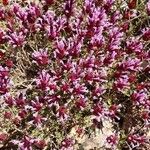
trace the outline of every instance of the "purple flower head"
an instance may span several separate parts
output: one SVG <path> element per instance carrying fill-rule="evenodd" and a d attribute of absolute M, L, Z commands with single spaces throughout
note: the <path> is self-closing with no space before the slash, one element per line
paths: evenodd
<path fill-rule="evenodd" d="M 117 135 L 111 135 L 106 138 L 107 143 L 107 147 L 110 148 L 114 149 L 116 146 L 118 142 L 118 138 Z"/>
<path fill-rule="evenodd" d="M 16 18 L 20 21 L 22 22 L 26 22 L 27 16 L 27 14 L 26 9 L 22 9 L 19 5 L 18 7 L 14 9 L 14 13 L 16 14 Z M 15 11 L 16 11 L 16 12 L 15 13 Z"/>
<path fill-rule="evenodd" d="M 35 139 L 34 144 L 37 148 L 41 149 L 45 149 L 43 148 L 47 145 L 45 141 L 45 140 Z"/>
<path fill-rule="evenodd" d="M 27 136 L 24 136 L 22 140 L 21 141 L 17 140 L 12 140 L 12 143 L 16 145 L 17 145 L 19 150 L 32 150 L 32 145 L 34 141 L 33 139 Z"/>
<path fill-rule="evenodd" d="M 67 92 L 69 92 L 70 87 L 69 83 L 63 81 L 62 83 L 61 90 L 66 93 Z"/>
<path fill-rule="evenodd" d="M 118 112 L 120 112 L 120 109 L 121 105 L 114 105 L 116 104 L 112 105 L 109 107 L 109 111 L 108 116 L 113 119 L 116 118 L 118 118 L 119 119 L 117 115 Z"/>
<path fill-rule="evenodd" d="M 85 0 L 84 3 L 84 8 L 87 13 L 91 12 L 91 10 L 93 6 L 93 0 Z"/>
<path fill-rule="evenodd" d="M 110 51 L 114 51 L 120 49 L 120 45 L 123 38 L 123 32 L 120 31 L 120 28 L 116 27 L 115 27 L 109 30 L 109 39 L 108 50 Z"/>
<path fill-rule="evenodd" d="M 6 94 L 7 93 L 9 88 L 10 88 L 10 84 L 9 73 L 9 69 L 6 67 L 4 67 L 0 66 L 0 93 L 2 94 Z"/>
<path fill-rule="evenodd" d="M 132 38 L 128 41 L 127 42 L 127 51 L 129 54 L 132 53 L 140 54 L 141 53 L 143 49 L 143 45 L 141 41 L 140 43 L 140 40 L 136 38 Z"/>
<path fill-rule="evenodd" d="M 93 10 L 93 11 L 91 15 L 89 15 L 88 20 L 89 18 L 88 23 L 89 21 L 89 27 L 99 26 L 103 26 L 103 27 L 107 26 L 107 16 L 104 9 L 102 8 L 96 8 L 94 9 Z M 90 31 L 90 28 L 89 29 Z"/>
<path fill-rule="evenodd" d="M 61 59 L 65 56 L 67 56 L 68 52 L 67 51 L 67 41 L 65 39 L 61 39 L 63 40 L 57 41 L 56 48 L 56 50 L 54 52 L 55 57 Z"/>
<path fill-rule="evenodd" d="M 129 87 L 129 77 L 127 75 L 123 75 L 117 79 L 118 80 L 113 83 L 115 83 L 115 87 L 118 91 L 122 91 L 122 90 L 130 88 Z"/>
<path fill-rule="evenodd" d="M 104 43 L 104 41 L 105 43 L 104 38 L 101 33 L 98 33 L 94 35 L 91 39 L 91 45 L 94 47 L 98 46 L 96 47 L 101 47 Z"/>
<path fill-rule="evenodd" d="M 0 31 L 0 44 L 1 44 L 5 43 L 6 39 L 6 37 L 5 39 L 6 34 L 1 28 Z"/>
<path fill-rule="evenodd" d="M 32 24 L 33 22 L 34 24 L 36 20 L 41 14 L 39 6 L 37 6 L 37 5 L 32 3 L 29 7 L 26 12 L 27 12 L 27 18 L 28 22 Z"/>
<path fill-rule="evenodd" d="M 142 112 L 141 116 L 144 121 L 144 125 L 147 127 L 149 127 L 150 125 L 150 114 L 149 110 L 147 111 Z"/>
<path fill-rule="evenodd" d="M 19 117 L 23 119 L 26 117 L 27 113 L 27 111 L 25 110 L 21 110 L 18 114 Z"/>
<path fill-rule="evenodd" d="M 98 104 L 97 106 L 96 104 L 93 108 L 93 114 L 96 116 L 102 115 L 103 111 L 103 106 L 102 106 Z"/>
<path fill-rule="evenodd" d="M 8 37 L 7 35 L 8 41 L 8 42 L 11 46 L 12 44 L 14 48 L 17 47 L 23 46 L 26 42 L 25 39 L 25 34 L 24 36 L 23 32 L 18 32 L 20 33 L 16 32 L 11 33 Z"/>
<path fill-rule="evenodd" d="M 5 16 L 5 9 L 2 7 L 0 7 L 0 20 L 4 20 Z"/>
<path fill-rule="evenodd" d="M 58 108 L 56 116 L 59 118 L 60 122 L 63 122 L 67 120 L 69 116 L 68 116 L 67 112 L 68 114 L 67 109 L 65 106 L 59 106 L 59 108 Z"/>
<path fill-rule="evenodd" d="M 71 138 L 65 138 L 61 143 L 60 150 L 73 150 L 73 146 L 75 141 Z"/>
<path fill-rule="evenodd" d="M 43 105 L 40 101 L 38 96 L 37 98 L 36 96 L 36 101 L 31 101 L 33 109 L 32 110 L 36 112 L 40 111 L 42 109 Z"/>
<path fill-rule="evenodd" d="M 67 0 L 64 7 L 64 13 L 68 19 L 70 17 L 73 15 L 73 10 L 74 6 L 73 8 L 74 0 Z"/>
<path fill-rule="evenodd" d="M 39 51 L 35 51 L 32 55 L 34 59 L 39 66 L 41 65 L 45 65 L 49 64 L 50 61 L 48 57 L 48 52 L 47 51 L 49 50 L 45 49 L 39 49 Z"/>
<path fill-rule="evenodd" d="M 47 99 L 49 106 L 50 107 L 54 106 L 59 107 L 58 104 L 59 106 L 58 102 L 59 102 L 61 97 L 60 96 L 60 95 L 53 94 L 47 98 L 48 100 Z M 58 113 L 57 116 L 59 116 Z"/>
<path fill-rule="evenodd" d="M 105 93 L 106 91 L 104 86 L 96 86 L 96 87 L 93 91 L 92 93 L 94 97 L 93 98 L 96 96 L 99 96 Z"/>
<path fill-rule="evenodd" d="M 127 142 L 128 140 L 129 145 L 133 148 L 138 147 L 143 144 L 146 143 L 147 139 L 146 140 L 146 136 L 143 135 L 141 136 L 137 134 L 129 134 L 128 137 Z"/>
<path fill-rule="evenodd" d="M 60 61 L 61 65 L 62 65 L 64 70 L 68 71 L 73 68 L 73 64 L 69 58 L 67 61 L 67 62 L 64 63 L 63 61 Z"/>
<path fill-rule="evenodd" d="M 112 16 L 111 18 L 111 22 L 114 23 L 120 19 L 122 18 L 122 16 L 120 12 L 121 11 L 115 11 Z"/>
<path fill-rule="evenodd" d="M 88 100 L 83 97 L 81 97 L 75 102 L 77 109 L 78 107 L 81 111 L 82 110 L 86 107 L 86 101 Z"/>
<path fill-rule="evenodd" d="M 113 62 L 114 62 L 116 57 L 117 57 L 117 54 L 115 50 L 113 50 L 115 51 L 107 52 L 103 62 L 105 65 L 110 65 L 111 66 Z M 116 49 L 116 48 L 115 47 L 115 49 Z"/>
<path fill-rule="evenodd" d="M 129 149 L 145 148 L 147 131 L 150 126 L 150 103 L 149 94 L 150 84 L 148 79 L 150 72 L 149 62 L 150 58 L 149 45 L 150 31 L 148 27 L 148 20 L 150 13 L 149 0 L 145 6 L 142 1 L 132 0 L 127 1 L 103 0 L 60 0 L 44 0 L 31 2 L 26 0 L 18 1 L 3 0 L 0 10 L 0 89 L 1 119 L 3 130 L 9 131 L 9 138 L 6 143 L 2 136 L 0 140 L 3 149 L 8 149 L 4 146 L 11 146 L 9 142 L 14 141 L 14 148 L 22 150 L 43 149 L 49 149 L 72 150 L 77 148 L 73 145 L 78 143 L 78 139 L 74 141 L 71 137 L 72 129 L 81 128 L 75 132 L 79 135 L 84 132 L 90 135 L 97 129 L 105 130 L 108 122 L 111 126 L 111 134 L 106 136 L 105 144 L 103 148 L 115 150 L 122 149 L 127 146 L 132 147 Z"/>
<path fill-rule="evenodd" d="M 36 80 L 35 79 L 38 88 L 44 91 L 46 91 L 50 89 L 49 85 L 50 86 L 51 75 L 50 77 L 49 73 L 45 70 L 42 70 L 41 74 L 40 72 L 39 75 Z"/>
<path fill-rule="evenodd" d="M 8 78 L 9 76 L 9 69 L 6 67 L 4 67 L 0 66 L 0 78 Z"/>
<path fill-rule="evenodd" d="M 65 23 L 65 19 L 61 17 L 60 19 L 59 16 L 56 20 L 56 16 L 55 12 L 49 10 L 49 11 L 46 12 L 45 15 L 42 16 L 43 19 L 39 22 L 41 22 L 40 25 L 42 28 L 43 26 L 46 32 L 46 34 L 50 40 L 54 40 L 54 39 L 58 38 L 60 31 L 64 25 Z"/>
<path fill-rule="evenodd" d="M 14 3 L 12 7 L 12 12 L 13 10 L 14 14 L 16 14 L 21 10 L 21 6 L 17 3 Z"/>
<path fill-rule="evenodd" d="M 6 105 L 9 105 L 7 106 L 12 107 L 15 103 L 14 98 L 8 93 L 7 92 L 4 96 L 4 98 Z"/>
<path fill-rule="evenodd" d="M 81 47 L 82 45 L 83 39 L 78 38 L 80 37 L 75 36 L 74 37 L 69 39 L 68 41 L 68 45 L 67 50 L 69 55 L 75 57 L 77 57 L 81 51 Z"/>
<path fill-rule="evenodd" d="M 34 114 L 33 115 L 33 120 L 28 123 L 35 125 L 40 128 L 41 127 L 43 122 L 46 121 L 46 118 L 42 117 L 43 116 L 37 113 L 36 113 Z"/>
<path fill-rule="evenodd" d="M 147 41 L 150 39 L 150 29 L 149 28 L 145 28 L 142 32 L 143 32 L 143 38 L 146 42 Z"/>
<path fill-rule="evenodd" d="M 98 103 L 94 105 L 91 111 L 92 111 L 92 117 L 91 117 L 95 124 L 96 123 L 97 125 L 97 122 L 102 122 L 100 121 L 104 120 L 106 113 L 105 115 L 106 110 L 104 106 L 102 105 L 104 104 L 100 104 Z"/>
<path fill-rule="evenodd" d="M 23 93 L 19 93 L 17 97 L 15 99 L 15 103 L 17 107 L 21 108 L 25 107 L 26 103 L 26 98 L 24 94 Z"/>
<path fill-rule="evenodd" d="M 133 58 L 128 58 L 128 59 L 123 61 L 121 65 L 119 67 L 120 69 L 126 71 L 126 70 L 131 71 L 138 71 L 142 68 L 140 67 L 141 63 L 141 60 L 137 58 L 131 59 Z"/>
<path fill-rule="evenodd" d="M 76 84 L 75 85 L 73 92 L 77 95 L 83 94 L 87 92 L 87 89 L 84 85 L 83 83 L 82 85 L 78 83 Z"/>
<path fill-rule="evenodd" d="M 144 90 L 140 90 L 142 91 L 137 91 L 139 92 L 136 91 L 133 93 L 131 97 L 133 101 L 136 105 L 141 105 L 145 106 L 147 99 L 148 101 L 148 96 Z"/>

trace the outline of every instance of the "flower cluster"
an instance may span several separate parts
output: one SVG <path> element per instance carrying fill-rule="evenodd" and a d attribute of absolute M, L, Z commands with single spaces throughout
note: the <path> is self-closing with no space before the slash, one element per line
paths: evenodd
<path fill-rule="evenodd" d="M 119 148 L 142 147 L 148 140 L 147 131 L 150 124 L 150 104 L 149 93 L 150 84 L 149 80 L 150 70 L 149 64 L 150 60 L 150 54 L 149 50 L 150 34 L 149 22 L 150 12 L 150 2 L 132 0 L 127 1 L 103 0 L 86 0 L 82 1 L 78 0 L 67 0 L 63 2 L 52 0 L 44 0 L 35 2 L 25 1 L 14 1 L 4 0 L 0 6 L 0 33 L 0 89 L 1 111 L 3 114 L 3 119 L 7 125 L 3 125 L 3 131 L 7 133 L 0 133 L 0 142 L 2 142 L 2 149 L 7 149 L 11 148 L 23 150 L 42 149 L 56 149 L 69 150 L 74 149 L 74 145 L 78 144 L 76 139 L 71 136 L 70 132 L 72 128 L 78 127 L 92 134 L 96 128 L 101 129 L 105 126 L 105 120 L 112 124 L 112 130 L 114 133 L 106 138 L 109 148 L 115 149 Z"/>

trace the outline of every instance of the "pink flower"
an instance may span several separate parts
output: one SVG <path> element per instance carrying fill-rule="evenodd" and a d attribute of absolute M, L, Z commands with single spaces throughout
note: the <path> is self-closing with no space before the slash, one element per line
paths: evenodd
<path fill-rule="evenodd" d="M 19 93 L 17 98 L 15 99 L 15 103 L 17 107 L 21 108 L 25 107 L 26 103 L 26 98 L 23 93 Z"/>
<path fill-rule="evenodd" d="M 58 16 L 56 21 L 55 19 L 56 17 L 56 14 L 53 12 L 55 11 L 51 11 L 49 10 L 41 17 L 43 18 L 40 24 L 40 27 L 44 28 L 46 32 L 46 34 L 50 40 L 52 40 L 56 39 L 57 36 L 58 38 L 60 31 L 64 25 L 65 23 L 65 19 L 61 17 L 59 18 Z"/>
<path fill-rule="evenodd" d="M 91 45 L 94 47 L 98 46 L 96 47 L 101 47 L 104 43 L 104 37 L 102 36 L 102 32 L 100 32 L 96 34 L 91 38 Z"/>
<path fill-rule="evenodd" d="M 115 11 L 112 16 L 111 18 L 111 22 L 114 23 L 120 19 L 122 18 L 122 16 L 120 12 L 121 11 Z"/>
<path fill-rule="evenodd" d="M 129 83 L 129 77 L 127 75 L 123 75 L 121 76 L 117 79 L 118 80 L 114 82 L 115 88 L 119 91 L 121 91 L 125 89 L 128 89 L 130 84 Z"/>
<path fill-rule="evenodd" d="M 55 57 L 59 58 L 60 59 L 61 59 L 68 54 L 66 44 L 66 42 L 64 38 L 63 40 L 57 41 L 56 50 L 54 52 Z"/>
<path fill-rule="evenodd" d="M 14 48 L 17 47 L 23 46 L 26 42 L 25 39 L 25 35 L 21 32 L 17 33 L 19 32 L 15 32 L 11 33 L 8 37 L 7 35 L 8 41 L 8 42 L 11 46 L 12 44 Z"/>
<path fill-rule="evenodd" d="M 40 101 L 37 97 L 36 101 L 31 101 L 33 109 L 33 111 L 37 111 L 36 112 L 41 110 L 43 106 L 42 102 L 41 104 Z"/>
<path fill-rule="evenodd" d="M 143 38 L 146 42 L 147 41 L 150 39 L 150 29 L 149 28 L 145 28 L 142 32 L 143 32 Z"/>
<path fill-rule="evenodd" d="M 85 74 L 84 80 L 85 79 L 87 81 L 93 81 L 95 74 L 94 76 L 94 72 L 90 67 Z"/>
<path fill-rule="evenodd" d="M 93 96 L 100 96 L 101 95 L 105 93 L 106 91 L 104 87 L 102 86 L 96 86 L 96 87 L 93 91 Z M 94 98 L 95 97 L 93 97 L 93 98 Z"/>
<path fill-rule="evenodd" d="M 143 49 L 143 45 L 141 41 L 140 43 L 140 40 L 136 38 L 132 38 L 128 41 L 127 42 L 127 51 L 129 54 L 132 53 L 140 54 L 141 53 Z"/>
<path fill-rule="evenodd" d="M 12 140 L 12 143 L 16 145 L 17 145 L 19 150 L 32 150 L 32 145 L 34 141 L 33 139 L 27 136 L 24 136 L 21 141 L 17 140 Z"/>
<path fill-rule="evenodd" d="M 142 112 L 141 116 L 144 121 L 144 125 L 149 127 L 150 125 L 150 112 L 148 111 L 144 111 L 146 112 Z"/>
<path fill-rule="evenodd" d="M 141 66 L 141 60 L 137 58 L 131 59 L 133 58 L 128 58 L 128 59 L 123 61 L 121 65 L 119 67 L 120 70 L 127 71 L 125 70 L 132 71 L 136 71 L 141 69 L 140 64 Z"/>
<path fill-rule="evenodd" d="M 110 122 L 114 131 L 110 136 L 106 137 L 106 142 L 103 149 L 110 149 L 115 150 L 125 145 L 135 149 L 139 147 L 145 146 L 147 130 L 150 125 L 150 116 L 149 111 L 150 107 L 149 92 L 150 84 L 148 79 L 150 71 L 149 63 L 150 59 L 149 44 L 150 32 L 147 20 L 150 14 L 149 0 L 144 10 L 136 8 L 136 0 L 122 1 L 118 3 L 114 0 L 83 0 L 85 1 L 67 0 L 62 2 L 54 0 L 42 0 L 39 3 L 30 1 L 22 0 L 14 3 L 10 1 L 8 6 L 0 6 L 0 28 L 0 61 L 0 93 L 1 119 L 11 126 L 4 126 L 4 130 L 10 131 L 11 134 L 15 133 L 15 136 L 10 136 L 6 144 L 4 135 L 1 140 L 2 146 L 9 146 L 9 142 L 13 142 L 16 150 L 47 149 L 74 150 L 75 141 L 69 137 L 71 128 L 78 128 L 85 129 L 85 133 L 92 134 L 96 128 L 103 130 L 106 122 Z M 127 107 L 129 100 L 131 103 L 131 111 L 133 115 L 130 115 Z M 125 126 L 126 120 L 130 122 L 130 130 Z M 51 139 L 46 145 L 45 141 L 38 138 L 43 137 L 47 140 Z M 78 134 L 80 135 L 82 131 L 79 129 Z M 142 0 L 137 3 L 142 5 Z M 139 27 L 138 20 L 141 22 Z M 33 139 L 31 135 L 35 136 Z"/>
<path fill-rule="evenodd" d="M 108 116 L 113 119 L 116 118 L 118 118 L 119 119 L 117 115 L 118 112 L 119 114 L 121 105 L 118 105 L 118 106 L 114 104 L 115 105 L 111 105 L 109 108 Z"/>
<path fill-rule="evenodd" d="M 81 85 L 77 83 L 76 85 L 75 83 L 75 87 L 73 91 L 76 95 L 78 95 L 83 94 L 87 92 L 87 89 L 83 84 Z"/>
<path fill-rule="evenodd" d="M 69 116 L 68 116 L 67 112 L 67 108 L 64 106 L 59 106 L 59 108 L 58 108 L 56 116 L 58 117 L 61 122 L 63 122 L 67 120 Z"/>
<path fill-rule="evenodd" d="M 36 19 L 41 15 L 41 11 L 38 5 L 31 3 L 33 4 L 29 5 L 29 7 L 26 12 L 27 12 L 27 18 L 28 22 L 32 24 L 35 23 Z"/>
<path fill-rule="evenodd" d="M 131 97 L 133 101 L 136 105 L 143 105 L 144 106 L 145 105 L 147 100 L 148 100 L 148 96 L 145 91 L 142 90 L 138 92 L 136 91 L 134 92 Z"/>
<path fill-rule="evenodd" d="M 47 145 L 45 141 L 45 140 L 35 140 L 34 143 L 35 146 L 40 149 L 45 149 L 43 148 Z"/>
<path fill-rule="evenodd" d="M 93 114 L 93 115 L 98 116 L 102 115 L 103 113 L 103 109 L 104 111 L 103 107 L 104 106 L 102 106 L 98 104 L 97 106 L 96 104 L 93 108 L 93 112 L 92 110 Z"/>
<path fill-rule="evenodd" d="M 91 111 L 92 113 L 92 117 L 91 117 L 95 125 L 96 124 L 97 126 L 97 123 L 102 121 L 105 117 L 105 109 L 103 105 L 101 104 L 95 104 Z"/>
<path fill-rule="evenodd" d="M 0 44 L 1 44 L 5 43 L 6 39 L 5 41 L 5 34 L 6 34 L 1 28 L 0 31 Z"/>
<path fill-rule="evenodd" d="M 118 142 L 118 138 L 117 135 L 111 135 L 106 138 L 107 143 L 107 147 L 110 148 L 114 149 L 116 146 Z"/>
<path fill-rule="evenodd" d="M 0 66 L 0 78 L 5 78 L 6 80 L 9 76 L 9 69 L 6 67 L 4 67 Z"/>
<path fill-rule="evenodd" d="M 13 65 L 13 61 L 8 59 L 5 63 L 7 67 L 12 68 L 14 64 Z"/>
<path fill-rule="evenodd" d="M 20 118 L 24 119 L 27 115 L 27 111 L 25 110 L 21 110 L 18 114 L 19 117 L 20 115 Z"/>
<path fill-rule="evenodd" d="M 131 146 L 133 148 L 138 147 L 143 144 L 147 142 L 145 141 L 147 141 L 145 136 L 141 135 L 143 136 L 141 136 L 137 134 L 129 134 L 128 137 L 127 142 L 128 140 L 128 142 Z"/>
<path fill-rule="evenodd" d="M 67 18 L 71 17 L 72 14 L 73 16 L 73 7 L 74 9 L 73 4 L 74 4 L 73 0 L 68 0 L 70 1 L 66 1 L 64 8 L 64 14 L 65 14 Z"/>
<path fill-rule="evenodd" d="M 11 107 L 15 104 L 15 100 L 14 99 L 10 94 L 6 93 L 4 96 L 4 98 L 6 105 L 9 105 L 7 106 Z"/>
<path fill-rule="evenodd" d="M 41 115 L 37 113 L 33 114 L 33 119 L 34 120 L 30 121 L 30 125 L 31 124 L 35 125 L 40 128 L 41 127 L 43 122 L 47 120 L 46 118 L 45 118 Z"/>
<path fill-rule="evenodd" d="M 11 119 L 12 115 L 12 113 L 11 112 L 7 112 L 7 110 L 4 114 L 4 117 L 7 119 Z"/>
<path fill-rule="evenodd" d="M 17 10 L 16 8 L 17 12 L 15 12 L 16 18 L 17 16 L 17 19 L 23 22 L 26 22 L 27 20 L 27 14 L 28 14 L 25 9 L 22 9 L 22 8 L 18 6 Z M 13 10 L 15 11 L 15 9 Z"/>
<path fill-rule="evenodd" d="M 49 61 L 47 49 L 40 49 L 39 51 L 35 51 L 32 55 L 34 59 L 39 66 L 41 65 L 45 65 L 49 64 L 50 60 Z"/>
<path fill-rule="evenodd" d="M 0 141 L 5 142 L 8 138 L 8 134 L 4 133 L 0 133 Z"/>
<path fill-rule="evenodd" d="M 72 138 L 66 138 L 61 142 L 60 149 L 61 150 L 73 150 L 73 146 L 75 142 Z"/>
<path fill-rule="evenodd" d="M 50 89 L 49 87 L 50 85 L 50 81 L 51 77 L 46 70 L 42 70 L 41 74 L 40 72 L 38 78 L 35 80 L 38 87 L 39 88 L 44 91 L 46 90 L 46 91 Z"/>
<path fill-rule="evenodd" d="M 61 88 L 63 92 L 68 92 L 70 88 L 70 87 L 69 83 L 65 82 L 62 82 L 62 84 Z"/>
<path fill-rule="evenodd" d="M 2 7 L 0 7 L 0 20 L 3 20 L 5 17 L 5 9 Z"/>
<path fill-rule="evenodd" d="M 70 59 L 69 58 L 65 64 L 63 61 L 60 61 L 61 65 L 62 63 L 63 69 L 63 70 L 70 71 L 68 70 L 72 69 L 73 65 Z"/>
<path fill-rule="evenodd" d="M 81 109 L 82 111 L 86 106 L 86 102 L 87 100 L 86 99 L 81 97 L 81 98 L 78 99 L 75 103 L 77 108 Z"/>
<path fill-rule="evenodd" d="M 7 93 L 9 88 L 10 88 L 10 83 L 9 74 L 9 70 L 6 66 L 5 68 L 1 66 L 0 67 L 0 94 L 6 94 Z"/>

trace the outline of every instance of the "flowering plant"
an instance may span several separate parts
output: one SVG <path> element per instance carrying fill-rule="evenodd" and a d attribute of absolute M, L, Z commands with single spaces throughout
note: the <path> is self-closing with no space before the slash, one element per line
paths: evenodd
<path fill-rule="evenodd" d="M 102 131 L 105 127 L 105 122 L 111 123 L 111 133 L 104 140 L 103 149 L 150 149 L 149 143 L 150 137 L 149 133 L 150 121 L 150 100 L 149 96 L 150 82 L 149 78 L 150 74 L 150 53 L 149 49 L 150 45 L 150 1 L 142 0 L 144 1 L 131 0 L 127 1 L 121 0 L 86 0 L 82 1 L 78 0 L 74 0 L 58 1 L 54 0 L 26 1 L 2 0 L 0 7 L 0 100 L 1 114 L 0 137 L 1 149 L 17 149 L 22 150 L 43 149 L 52 150 L 56 149 L 67 150 L 75 149 L 79 142 L 71 133 L 72 128 L 77 129 L 75 134 L 79 136 L 83 133 L 90 136 L 98 129 Z"/>

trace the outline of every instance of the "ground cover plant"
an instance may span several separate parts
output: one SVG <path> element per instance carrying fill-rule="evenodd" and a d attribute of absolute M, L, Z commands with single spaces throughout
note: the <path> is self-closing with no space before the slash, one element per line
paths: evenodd
<path fill-rule="evenodd" d="M 106 121 L 112 125 L 112 133 L 105 139 L 105 143 L 103 147 L 97 147 L 97 149 L 108 150 L 142 150 L 150 149 L 150 136 L 148 135 L 150 127 L 150 79 L 150 50 L 150 1 L 142 0 L 52 0 L 31 1 L 23 0 L 2 0 L 0 6 L 0 149 L 5 150 L 34 150 L 38 149 L 55 150 L 68 150 L 81 149 L 74 146 L 79 144 L 77 140 L 69 134 L 73 127 L 76 131 L 76 135 L 80 136 L 84 134 L 89 136 L 94 133 L 96 129 L 103 130 Z"/>

